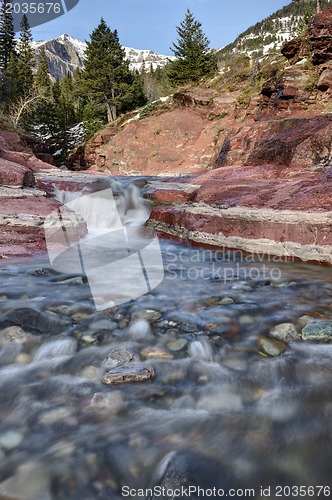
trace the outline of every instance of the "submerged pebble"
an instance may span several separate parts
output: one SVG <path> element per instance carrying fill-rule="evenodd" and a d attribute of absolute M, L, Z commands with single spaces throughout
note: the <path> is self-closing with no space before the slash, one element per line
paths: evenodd
<path fill-rule="evenodd" d="M 286 349 L 286 344 L 283 343 L 283 342 L 265 337 L 263 337 L 259 339 L 259 346 L 262 353 L 269 356 L 278 356 L 283 353 Z"/>

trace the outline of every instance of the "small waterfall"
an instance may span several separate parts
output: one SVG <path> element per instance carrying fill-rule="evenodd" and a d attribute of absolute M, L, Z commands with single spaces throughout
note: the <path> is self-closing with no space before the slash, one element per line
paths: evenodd
<path fill-rule="evenodd" d="M 71 356 L 75 354 L 77 350 L 77 343 L 75 339 L 71 338 L 63 338 L 49 341 L 41 345 L 35 354 L 34 358 L 34 362 L 38 362 L 66 356 Z"/>
<path fill-rule="evenodd" d="M 153 233 L 143 226 L 151 214 L 152 204 L 143 198 L 138 187 L 132 183 L 125 186 L 115 180 L 106 178 L 98 180 L 90 184 L 80 193 L 71 193 L 57 189 L 54 192 L 58 200 L 65 203 L 65 207 L 54 212 L 46 221 L 46 238 L 49 256 L 53 268 L 61 272 L 84 274 L 87 278 L 97 309 L 104 309 L 133 299 L 145 294 L 158 285 L 164 278 L 163 264 L 158 240 Z M 83 237 L 79 237 L 73 228 L 70 218 L 76 215 L 76 221 L 84 219 L 88 233 Z"/>
<path fill-rule="evenodd" d="M 88 237 L 102 234 L 109 231 L 116 230 L 124 226 L 133 226 L 140 227 L 146 222 L 150 215 L 152 207 L 150 203 L 143 198 L 138 187 L 134 184 L 130 184 L 125 188 L 117 181 L 110 179 L 99 179 L 88 186 L 81 192 L 71 192 L 66 190 L 62 190 L 55 187 L 53 191 L 56 199 L 78 214 L 86 221 L 88 229 Z"/>
<path fill-rule="evenodd" d="M 212 359 L 213 354 L 211 344 L 206 340 L 198 340 L 191 342 L 191 343 L 189 347 L 188 352 L 191 358 L 207 361 L 211 361 Z"/>

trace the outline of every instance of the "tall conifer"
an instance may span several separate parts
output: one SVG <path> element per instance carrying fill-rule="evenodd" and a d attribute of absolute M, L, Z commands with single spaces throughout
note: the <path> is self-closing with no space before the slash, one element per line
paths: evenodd
<path fill-rule="evenodd" d="M 172 50 L 177 59 L 170 64 L 169 77 L 173 85 L 177 85 L 191 80 L 196 81 L 206 75 L 211 73 L 216 70 L 216 62 L 214 54 L 209 49 L 209 41 L 202 29 L 202 24 L 196 20 L 188 8 L 185 17 L 185 18 L 176 29 L 178 34 L 177 43 L 173 43 Z"/>

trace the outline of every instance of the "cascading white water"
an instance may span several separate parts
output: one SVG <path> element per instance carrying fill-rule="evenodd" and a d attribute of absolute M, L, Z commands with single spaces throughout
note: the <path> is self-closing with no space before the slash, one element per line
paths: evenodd
<path fill-rule="evenodd" d="M 129 184 L 125 189 L 118 181 L 102 179 L 93 183 L 81 192 L 64 190 L 55 187 L 53 191 L 56 199 L 81 216 L 87 224 L 88 230 L 88 236 L 92 236 L 119 229 L 119 222 L 123 226 L 134 226 L 139 227 L 143 225 L 149 217 L 151 210 L 150 204 L 143 198 L 139 189 L 135 184 Z M 115 206 L 113 206 L 111 197 L 114 199 Z"/>
<path fill-rule="evenodd" d="M 90 184 L 80 193 L 71 193 L 57 189 L 54 192 L 58 200 L 64 204 L 65 208 L 53 213 L 47 220 L 46 235 L 51 263 L 54 269 L 63 272 L 76 272 L 87 276 L 96 307 L 102 309 L 131 300 L 145 294 L 160 283 L 164 276 L 162 259 L 158 239 L 143 227 L 151 212 L 151 206 L 142 196 L 137 186 L 132 183 L 125 187 L 120 183 L 112 179 L 101 179 Z M 78 238 L 77 232 L 73 231 L 72 221 L 68 217 L 68 209 L 86 223 L 87 233 L 83 238 Z"/>

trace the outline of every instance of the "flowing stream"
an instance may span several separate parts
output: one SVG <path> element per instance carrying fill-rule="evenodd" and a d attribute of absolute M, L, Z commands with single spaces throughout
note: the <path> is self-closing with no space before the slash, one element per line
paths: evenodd
<path fill-rule="evenodd" d="M 96 310 L 89 282 L 75 270 L 71 273 L 53 269 L 47 259 L 39 258 L 0 264 L 0 497 L 34 500 L 62 499 L 179 498 L 194 498 L 207 498 L 215 487 L 215 497 L 250 498 L 322 498 L 330 496 L 332 451 L 332 345 L 310 343 L 301 339 L 301 331 L 311 318 L 331 319 L 332 278 L 330 268 L 270 258 L 265 260 L 237 252 L 194 248 L 168 241 L 159 241 L 165 276 L 162 282 L 143 295 Z M 123 225 L 138 227 L 148 216 L 148 208 L 135 187 L 119 187 L 115 202 Z M 121 367 L 127 370 L 148 368 L 155 375 L 148 381 L 108 385 L 102 382 L 105 373 Z M 270 337 L 271 328 L 282 323 L 294 323 L 297 333 L 291 343 L 281 343 Z M 95 236 L 109 224 L 101 213 L 95 220 L 85 213 L 91 235 Z M 74 195 L 58 193 L 64 202 L 82 203 Z M 134 285 L 128 277 L 122 277 L 128 289 Z"/>

